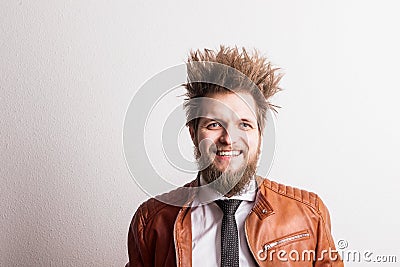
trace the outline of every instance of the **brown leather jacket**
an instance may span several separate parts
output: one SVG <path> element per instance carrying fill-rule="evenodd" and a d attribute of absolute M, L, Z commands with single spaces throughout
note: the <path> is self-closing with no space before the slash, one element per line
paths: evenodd
<path fill-rule="evenodd" d="M 257 181 L 259 185 L 255 203 L 245 222 L 245 229 L 247 241 L 254 258 L 258 265 L 269 267 L 291 266 L 342 267 L 343 263 L 337 252 L 331 235 L 329 214 L 327 208 L 316 194 L 257 177 Z M 153 198 L 148 200 L 139 207 L 134 216 L 128 232 L 128 249 L 129 261 L 125 267 L 158 266 L 171 266 L 188 267 L 192 266 L 191 210 L 190 205 L 191 197 L 183 196 L 179 190 L 168 194 L 173 197 L 187 198 L 188 204 L 183 207 L 168 205 Z M 187 186 L 197 186 L 196 180 Z"/>

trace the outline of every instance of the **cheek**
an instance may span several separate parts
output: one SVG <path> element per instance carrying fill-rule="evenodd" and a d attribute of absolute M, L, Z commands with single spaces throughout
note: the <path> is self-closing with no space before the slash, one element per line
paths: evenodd
<path fill-rule="evenodd" d="M 198 135 L 198 138 L 199 142 L 200 142 L 205 139 L 207 139 L 214 142 L 214 143 L 218 140 L 219 136 L 217 131 L 200 131 Z"/>
<path fill-rule="evenodd" d="M 246 137 L 248 138 L 247 141 L 249 146 L 249 150 L 252 151 L 257 151 L 257 149 L 259 145 L 260 139 L 258 133 L 256 134 L 251 134 Z"/>

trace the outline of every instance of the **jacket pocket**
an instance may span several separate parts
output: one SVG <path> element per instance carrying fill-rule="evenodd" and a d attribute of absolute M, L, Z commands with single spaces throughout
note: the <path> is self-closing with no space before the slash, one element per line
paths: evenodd
<path fill-rule="evenodd" d="M 262 261 L 266 260 L 268 252 L 272 249 L 276 249 L 282 246 L 283 246 L 296 242 L 310 238 L 310 234 L 308 230 L 302 230 L 279 238 L 271 241 L 263 245 L 262 249 L 258 251 L 257 255 L 258 259 Z"/>

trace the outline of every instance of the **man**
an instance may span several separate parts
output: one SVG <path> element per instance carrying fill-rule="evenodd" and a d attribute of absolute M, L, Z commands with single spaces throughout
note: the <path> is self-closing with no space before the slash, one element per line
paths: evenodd
<path fill-rule="evenodd" d="M 187 98 L 184 104 L 187 117 L 187 124 L 195 149 L 195 156 L 199 169 L 198 177 L 186 186 L 159 197 L 151 198 L 140 206 L 133 217 L 128 234 L 128 243 L 129 267 L 138 266 L 230 266 L 343 266 L 334 244 L 330 230 L 330 220 L 328 210 L 316 194 L 283 185 L 255 175 L 259 159 L 262 136 L 266 121 L 266 113 L 268 109 L 275 110 L 275 106 L 269 102 L 270 97 L 280 91 L 278 84 L 281 77 L 266 59 L 256 53 L 249 55 L 245 49 L 227 48 L 221 46 L 219 51 L 204 50 L 191 52 L 187 65 L 188 81 L 185 85 Z"/>

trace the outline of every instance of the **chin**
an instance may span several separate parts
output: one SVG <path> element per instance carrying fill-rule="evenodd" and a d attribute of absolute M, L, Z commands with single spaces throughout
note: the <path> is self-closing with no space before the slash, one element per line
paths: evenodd
<path fill-rule="evenodd" d="M 239 164 L 229 165 L 229 164 L 221 166 L 220 164 L 214 162 L 213 164 L 213 168 L 218 171 L 228 174 L 237 172 L 241 170 L 244 170 L 247 165 L 248 164 Z"/>

